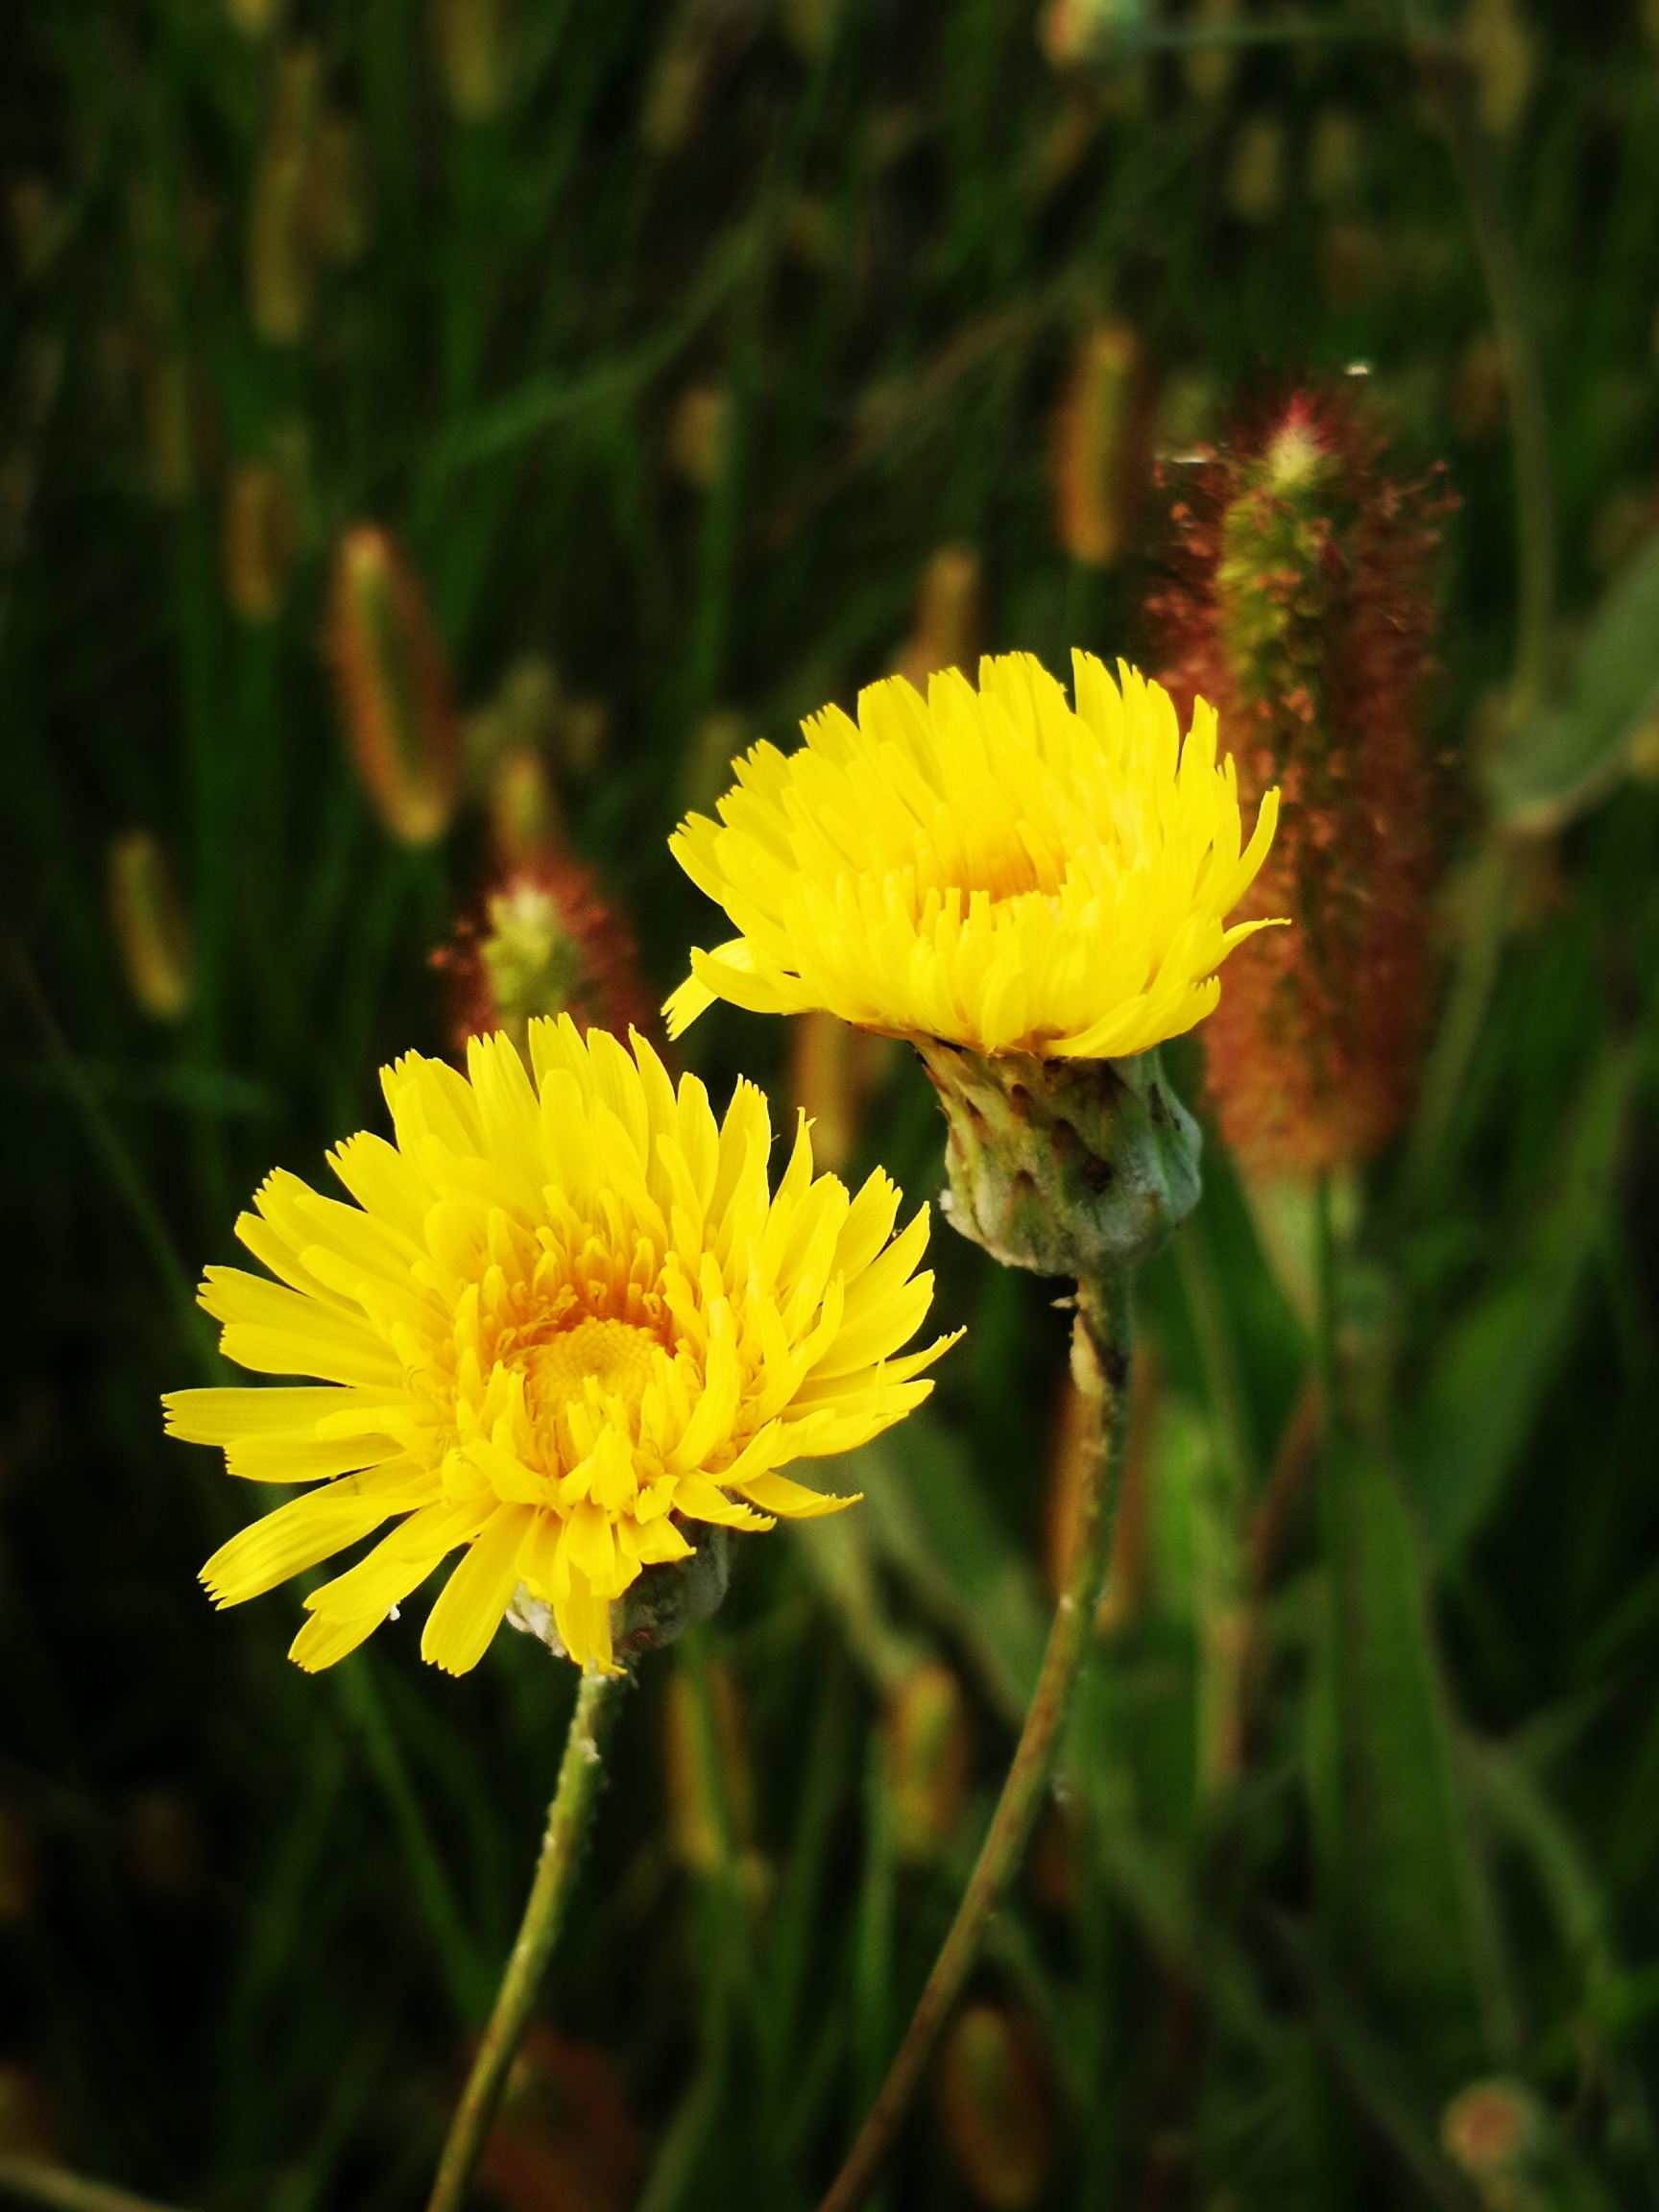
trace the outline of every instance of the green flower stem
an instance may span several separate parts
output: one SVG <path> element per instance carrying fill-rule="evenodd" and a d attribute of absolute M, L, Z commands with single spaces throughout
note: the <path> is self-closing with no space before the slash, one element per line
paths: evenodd
<path fill-rule="evenodd" d="M 602 1773 L 602 1743 L 626 1676 L 585 1674 L 581 1682 L 532 1887 L 515 1945 L 498 1989 L 493 2009 L 449 2128 L 428 2205 L 428 2212 L 460 2212 L 497 2106 L 504 2082 L 519 2044 L 570 1893 L 584 1836 L 597 1800 Z"/>
<path fill-rule="evenodd" d="M 1043 1803 L 1105 1579 L 1127 1437 L 1130 1358 L 1127 1270 L 1078 1284 L 1072 1357 L 1073 1373 L 1091 1407 L 1091 1447 L 1079 1501 L 1076 1547 L 1067 1585 L 1058 1601 L 1034 1695 L 999 1799 L 962 1901 L 887 2076 L 839 2176 L 823 2200 L 819 2212 L 855 2212 L 875 2183 L 981 1947 L 988 1922 L 1022 1859 Z"/>

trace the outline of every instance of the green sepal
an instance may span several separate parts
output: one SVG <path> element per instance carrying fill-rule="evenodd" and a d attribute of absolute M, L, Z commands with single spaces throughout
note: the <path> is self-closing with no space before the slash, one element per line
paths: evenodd
<path fill-rule="evenodd" d="M 917 1046 L 949 1122 L 947 1216 L 1001 1263 L 1044 1274 L 1094 1279 L 1110 1270 L 1138 1265 L 1155 1254 L 1194 1207 L 1200 1193 L 1200 1131 L 1165 1078 L 1156 1049 L 1119 1061 L 1046 1060 L 1021 1051 L 987 1055 L 927 1038 Z"/>

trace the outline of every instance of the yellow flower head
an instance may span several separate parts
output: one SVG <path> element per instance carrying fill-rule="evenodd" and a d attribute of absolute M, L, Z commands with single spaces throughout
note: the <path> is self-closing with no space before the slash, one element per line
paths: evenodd
<path fill-rule="evenodd" d="M 208 1269 L 201 1302 L 222 1324 L 226 1357 L 263 1373 L 322 1377 L 322 1386 L 182 1390 L 164 1400 L 172 1434 L 223 1447 L 232 1476 L 319 1485 L 244 1530 L 210 1558 L 202 1576 L 221 1605 L 256 1596 L 397 1520 L 368 1555 L 312 1594 L 290 1656 L 313 1671 L 349 1653 L 452 1551 L 464 1553 L 430 1612 L 421 1645 L 424 1657 L 458 1674 L 477 1664 L 519 1587 L 550 1607 L 567 1651 L 584 1668 L 613 1667 L 609 1610 L 647 1565 L 688 1557 L 685 1521 L 752 1529 L 848 1504 L 777 1473 L 790 1459 L 847 1452 L 900 1419 L 932 1388 L 917 1378 L 946 1345 L 895 1358 L 928 1309 L 933 1277 L 913 1274 L 929 1233 L 926 1207 L 894 1238 L 900 1190 L 878 1169 L 854 1198 L 834 1176 L 814 1177 L 805 1119 L 776 1194 L 768 1190 L 769 1116 L 762 1093 L 741 1081 L 719 1125 L 696 1078 L 674 1085 L 637 1035 L 632 1054 L 597 1027 L 582 1040 L 568 1017 L 529 1025 L 535 1085 L 504 1034 L 470 1042 L 469 1077 L 413 1053 L 382 1072 L 397 1142 L 360 1132 L 329 1156 L 355 1207 L 324 1197 L 282 1170 L 268 1178 L 237 1234 L 279 1282 L 225 1267 Z"/>
<path fill-rule="evenodd" d="M 1167 693 L 1120 662 L 1118 685 L 1097 659 L 1073 655 L 1075 704 L 1030 655 L 984 659 L 977 693 L 955 669 L 932 676 L 926 702 L 904 678 L 890 678 L 861 692 L 857 724 L 832 705 L 803 724 L 806 744 L 788 757 L 763 742 L 737 763 L 738 785 L 718 804 L 721 825 L 693 814 L 670 842 L 680 864 L 743 932 L 712 952 L 692 951 L 693 974 L 667 1002 L 670 1033 L 678 1036 L 716 997 L 763 1013 L 827 1009 L 860 1027 L 933 1037 L 991 1053 L 1019 1049 L 1050 1057 L 1122 1058 L 1190 1029 L 1216 1006 L 1222 958 L 1263 922 L 1224 925 L 1264 859 L 1277 815 L 1277 793 L 1267 794 L 1244 853 L 1233 761 L 1216 762 L 1216 715 L 1200 701 L 1184 745 Z"/>

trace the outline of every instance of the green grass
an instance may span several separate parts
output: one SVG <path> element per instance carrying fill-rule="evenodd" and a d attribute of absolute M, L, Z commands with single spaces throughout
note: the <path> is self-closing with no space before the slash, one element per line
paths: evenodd
<path fill-rule="evenodd" d="M 424 11 L 406 0 L 297 1 L 273 39 L 251 38 L 209 0 L 18 0 L 0 22 L 0 157 L 17 234 L 0 292 L 0 909 L 9 1322 L 0 1347 L 0 1804 L 30 1840 L 1 1930 L 0 2049 L 51 2106 L 53 2141 L 78 2168 L 202 2210 L 400 2212 L 419 2200 L 528 1880 L 572 1693 L 568 1674 L 505 1633 L 473 1678 L 419 1666 L 417 1606 L 335 1677 L 301 1677 L 287 1596 L 212 1616 L 195 1569 L 249 1506 L 209 1457 L 162 1444 L 156 1397 L 214 1361 L 185 1293 L 274 1163 L 320 1176 L 325 1145 L 379 1115 L 374 1070 L 397 1051 L 442 1048 L 442 1008 L 426 957 L 476 892 L 485 832 L 474 805 L 435 851 L 393 845 L 352 780 L 320 648 L 326 559 L 340 526 L 373 517 L 397 530 L 421 573 L 469 707 L 528 651 L 608 711 L 598 766 L 563 791 L 572 842 L 625 902 L 655 991 L 717 925 L 668 858 L 701 719 L 718 709 L 786 743 L 796 717 L 893 664 L 919 576 L 946 541 L 984 561 L 990 649 L 1151 649 L 1139 611 L 1163 544 L 1156 497 L 1134 546 L 1104 577 L 1073 570 L 1055 541 L 1046 478 L 1049 416 L 1075 328 L 1109 307 L 1140 332 L 1166 395 L 1190 395 L 1185 437 L 1238 390 L 1362 359 L 1407 460 L 1445 455 L 1463 507 L 1451 526 L 1434 726 L 1460 795 L 1446 825 L 1465 858 L 1481 837 L 1482 788 L 1468 739 L 1517 654 L 1512 450 L 1459 397 L 1459 363 L 1492 324 L 1468 208 L 1403 43 L 1382 35 L 1241 47 L 1202 99 L 1178 54 L 1145 47 L 1060 73 L 1045 60 L 1028 0 L 895 9 L 521 0 L 503 107 L 486 123 L 449 113 Z M 1214 1695 L 1214 1630 L 1310 1354 L 1216 1139 L 1187 1261 L 1147 1271 L 1142 1318 L 1162 1395 L 1151 1457 L 1148 1596 L 1135 1622 L 1101 1647 L 1068 1742 L 1065 1882 L 1032 1875 L 1011 1904 L 974 1988 L 1019 2008 L 1046 2056 L 1049 2205 L 1333 2206 L 1460 2201 L 1438 2114 L 1472 2077 L 1527 2081 L 1552 2115 L 1541 2186 L 1551 2204 L 1650 2203 L 1659 2189 L 1648 2093 L 1659 2047 L 1659 1162 L 1652 1061 L 1659 974 L 1659 791 L 1623 782 L 1527 854 L 1493 983 L 1433 1155 L 1378 1164 L 1339 1287 L 1352 1311 L 1385 1317 L 1386 1450 L 1331 1467 L 1292 1523 L 1265 1610 L 1262 1705 L 1242 1774 L 1201 1786 L 1204 1699 Z M 898 1862 L 878 1746 L 879 1698 L 812 1553 L 784 1534 L 743 1546 L 727 1608 L 689 1649 L 647 1661 L 619 1728 L 612 1784 L 544 2011 L 565 2035 L 597 2046 L 646 2145 L 642 2204 L 805 2208 L 878 2080 L 959 1889 L 1011 1744 L 1046 1603 L 1036 1561 L 1064 1330 L 1047 1286 L 1001 1275 L 942 1226 L 934 1239 L 942 1320 L 970 1326 L 926 1413 L 852 1469 L 858 1561 L 894 1630 L 957 1669 L 974 1717 L 973 1787 L 956 1834 L 923 1866 Z M 1496 159 L 1540 348 L 1558 518 L 1562 671 L 1659 479 L 1659 57 L 1630 9 L 1527 16 L 1535 93 Z M 262 342 L 250 322 L 245 241 L 281 43 L 313 39 L 328 102 L 354 119 L 371 179 L 367 243 L 321 277 L 305 332 Z M 707 1711 L 709 1668 L 729 1671 L 753 1766 L 754 1828 L 708 1866 L 677 1859 L 664 1796 L 665 1682 L 677 1669 Z M 123 979 L 103 885 L 108 840 L 137 825 L 160 839 L 184 888 L 197 996 L 177 1025 L 149 1020 Z M 225 595 L 222 497 L 237 460 L 306 458 L 301 545 L 279 615 L 256 627 Z M 933 1195 L 940 1128 L 919 1070 L 900 1068 L 859 1141 L 915 1197 Z M 686 1054 L 718 1095 L 740 1066 L 783 1099 L 781 1026 L 720 1009 Z M 907 2131 L 887 2202 L 946 2208 L 972 2200 L 929 2104 Z M 717 382 L 730 394 L 732 436 L 715 479 L 686 484 L 667 457 L 680 397 Z M 1240 126 L 1266 117 L 1283 133 L 1284 194 L 1268 219 L 1229 211 Z M 648 143 L 665 55 L 691 52 L 706 74 L 682 141 Z M 1308 188 L 1318 118 L 1354 119 L 1360 164 L 1334 204 Z M 1333 229 L 1358 241 L 1370 274 L 1332 289 Z M 183 408 L 188 469 L 156 449 L 167 405 Z"/>

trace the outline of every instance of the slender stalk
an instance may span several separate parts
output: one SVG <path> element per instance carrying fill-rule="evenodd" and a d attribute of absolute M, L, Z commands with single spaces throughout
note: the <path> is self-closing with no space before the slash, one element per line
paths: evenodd
<path fill-rule="evenodd" d="M 569 1895 L 584 1836 L 597 1798 L 602 1769 L 602 1741 L 625 1677 L 590 1674 L 582 1679 L 548 1816 L 537 1870 L 515 1945 L 498 1989 L 493 2009 L 449 2128 L 428 2205 L 428 2212 L 459 2212 L 491 2126 L 508 2072 L 518 2048 Z"/>
<path fill-rule="evenodd" d="M 1046 1794 L 1068 1709 L 1089 1643 L 1109 1559 L 1113 1524 L 1125 1455 L 1130 1364 L 1127 1279 L 1078 1283 L 1072 1370 L 1091 1407 L 1092 1446 L 1079 1502 L 1075 1551 L 1066 1588 L 1058 1601 L 1037 1686 L 997 1808 L 956 1915 L 870 2114 L 819 2212 L 853 2212 L 864 2202 L 889 2152 L 926 2066 L 978 1954 L 992 1913 L 1020 1863 Z"/>
<path fill-rule="evenodd" d="M 62 2212 L 172 2212 L 172 2208 L 107 2183 L 97 2181 L 48 2161 L 21 2155 L 0 2154 L 0 2191 L 60 2208 Z"/>

